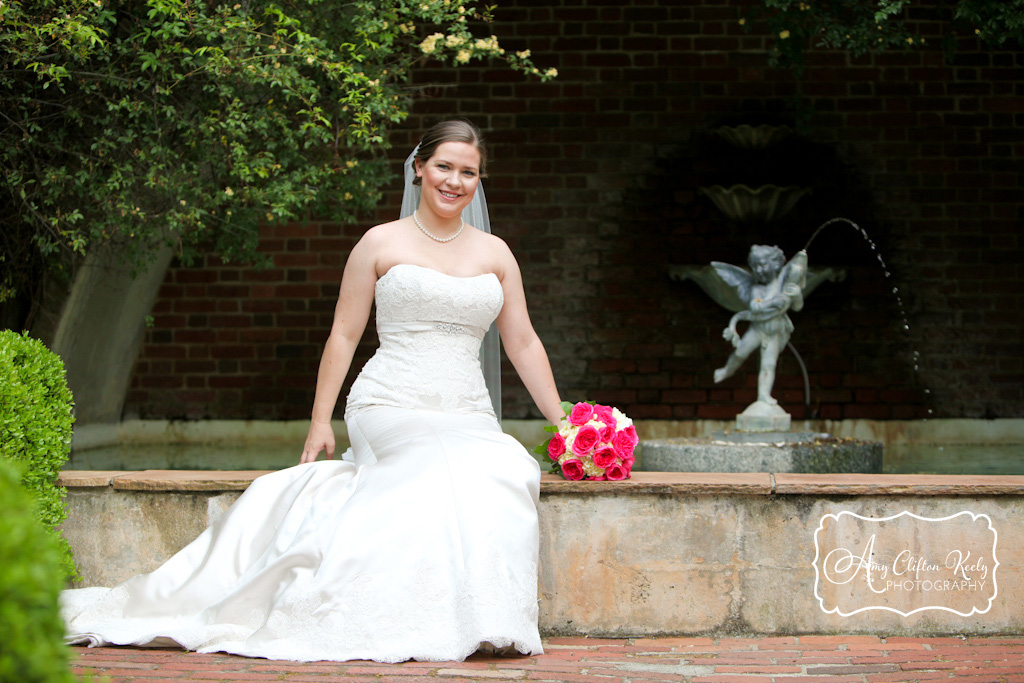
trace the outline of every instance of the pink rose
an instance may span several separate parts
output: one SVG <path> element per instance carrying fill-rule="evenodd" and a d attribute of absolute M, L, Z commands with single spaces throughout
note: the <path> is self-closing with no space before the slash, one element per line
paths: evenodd
<path fill-rule="evenodd" d="M 594 406 L 594 412 L 602 421 L 606 421 L 605 418 L 610 418 L 613 424 L 615 424 L 613 410 L 610 406 L 607 406 L 599 404 Z"/>
<path fill-rule="evenodd" d="M 596 428 L 590 425 L 585 425 L 579 429 L 572 446 L 572 450 L 576 455 L 583 456 L 591 451 L 599 440 L 599 434 Z"/>
<path fill-rule="evenodd" d="M 593 456 L 593 463 L 598 467 L 603 469 L 615 464 L 617 457 L 616 451 L 612 448 L 606 447 L 597 450 Z"/>
<path fill-rule="evenodd" d="M 566 447 L 564 437 L 556 432 L 550 440 L 547 447 L 548 456 L 553 460 L 557 460 L 559 456 L 565 453 Z"/>
<path fill-rule="evenodd" d="M 616 425 L 616 421 L 609 408 L 608 412 L 603 412 L 595 411 L 595 417 L 605 426 L 600 431 L 600 438 L 602 442 L 610 442 L 615 432 Z"/>
<path fill-rule="evenodd" d="M 612 440 L 612 445 L 622 458 L 632 457 L 638 440 L 634 427 L 631 425 L 626 428 L 616 433 Z"/>
<path fill-rule="evenodd" d="M 569 459 L 562 463 L 561 466 L 562 475 L 567 479 L 576 481 L 584 478 L 585 474 L 582 461 L 575 459 Z"/>
<path fill-rule="evenodd" d="M 594 411 L 593 405 L 583 402 L 578 402 L 572 408 L 569 417 L 569 422 L 574 425 L 579 426 L 585 425 L 592 418 Z"/>
<path fill-rule="evenodd" d="M 633 457 L 634 451 L 634 445 L 621 431 L 613 437 L 612 444 L 618 455 L 625 460 L 628 458 Z"/>
<path fill-rule="evenodd" d="M 609 481 L 617 481 L 626 479 L 629 475 L 629 471 L 621 465 L 614 464 L 606 468 L 605 475 Z"/>
<path fill-rule="evenodd" d="M 633 425 L 629 425 L 622 431 L 628 435 L 631 440 L 634 447 L 639 443 L 639 439 L 635 428 Z"/>

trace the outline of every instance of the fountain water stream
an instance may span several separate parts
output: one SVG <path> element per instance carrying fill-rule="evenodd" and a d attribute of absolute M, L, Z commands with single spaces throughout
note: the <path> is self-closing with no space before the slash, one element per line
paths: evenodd
<path fill-rule="evenodd" d="M 868 234 L 866 230 L 853 221 L 842 217 L 835 217 L 820 225 L 809 238 L 802 251 L 807 251 L 812 243 L 825 228 L 833 224 L 842 222 L 848 224 L 858 231 L 871 248 L 887 279 L 891 278 L 892 274 L 875 243 Z M 909 332 L 910 328 L 908 318 L 899 288 L 893 285 L 892 292 L 896 299 L 900 311 L 902 322 L 902 327 L 905 332 Z M 915 361 L 915 371 L 918 365 Z"/>
<path fill-rule="evenodd" d="M 845 223 L 852 227 L 860 234 L 871 249 L 887 280 L 892 278 L 892 272 L 879 251 L 877 246 L 865 229 L 853 221 L 843 217 L 835 217 L 824 222 L 814 231 L 802 249 L 806 251 L 822 231 L 827 227 L 836 223 Z M 909 319 L 900 289 L 893 284 L 891 291 L 897 304 L 901 321 L 901 330 L 907 335 L 910 331 Z M 915 374 L 920 371 L 920 352 L 915 349 L 912 353 L 913 367 Z M 933 411 L 930 407 L 927 411 L 928 415 L 932 415 Z M 931 393 L 929 389 L 923 389 L 926 395 Z"/>

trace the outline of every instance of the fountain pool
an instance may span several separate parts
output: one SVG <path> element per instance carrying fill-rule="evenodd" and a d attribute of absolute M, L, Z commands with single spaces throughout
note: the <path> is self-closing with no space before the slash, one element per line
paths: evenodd
<path fill-rule="evenodd" d="M 71 455 L 63 470 L 124 471 L 155 470 L 261 470 L 280 469 L 297 463 L 304 437 L 305 422 L 249 423 L 222 421 L 179 423 L 167 421 L 138 421 L 77 432 Z M 908 422 L 847 421 L 840 423 L 809 422 L 800 426 L 807 431 L 829 431 L 837 436 L 858 438 L 883 443 L 883 474 L 937 474 L 1024 475 L 1024 420 L 933 420 Z M 732 427 L 728 422 L 681 423 L 642 421 L 636 422 L 642 439 L 707 436 Z M 546 437 L 541 421 L 505 420 L 502 427 L 531 450 Z M 336 425 L 339 458 L 347 442 L 343 423 Z"/>

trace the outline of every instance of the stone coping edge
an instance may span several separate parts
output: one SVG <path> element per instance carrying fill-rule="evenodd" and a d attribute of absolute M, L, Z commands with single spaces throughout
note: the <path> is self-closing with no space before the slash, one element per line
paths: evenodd
<path fill-rule="evenodd" d="M 1024 495 L 1024 475 L 931 475 L 720 473 L 636 472 L 627 481 L 568 481 L 551 474 L 542 474 L 540 491 L 545 494 L 578 494 L 593 493 L 694 495 L 698 494 L 777 495 Z M 58 478 L 58 484 L 70 489 L 111 488 L 115 490 L 200 492 L 207 491 L 240 491 L 246 489 L 253 480 L 269 471 L 147 470 L 138 472 L 116 471 L 63 471 Z"/>

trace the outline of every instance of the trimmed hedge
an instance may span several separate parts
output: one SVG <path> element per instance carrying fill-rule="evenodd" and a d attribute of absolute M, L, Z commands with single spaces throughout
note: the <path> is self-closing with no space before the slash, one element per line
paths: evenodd
<path fill-rule="evenodd" d="M 0 459 L 14 464 L 26 489 L 35 500 L 40 521 L 53 537 L 61 556 L 60 565 L 69 579 L 78 577 L 70 547 L 58 530 L 67 515 L 64 499 L 67 490 L 55 484 L 60 470 L 69 457 L 73 421 L 72 398 L 66 382 L 63 363 L 59 357 L 26 333 L 19 334 L 9 330 L 0 330 Z"/>
<path fill-rule="evenodd" d="M 15 468 L 11 464 L 0 461 L 0 681 L 17 681 L 21 683 L 70 683 L 76 680 L 69 670 L 70 652 L 64 641 L 65 626 L 59 614 L 58 597 L 64 582 L 60 551 L 52 536 L 48 534 L 38 520 L 32 499 L 19 483 Z"/>

